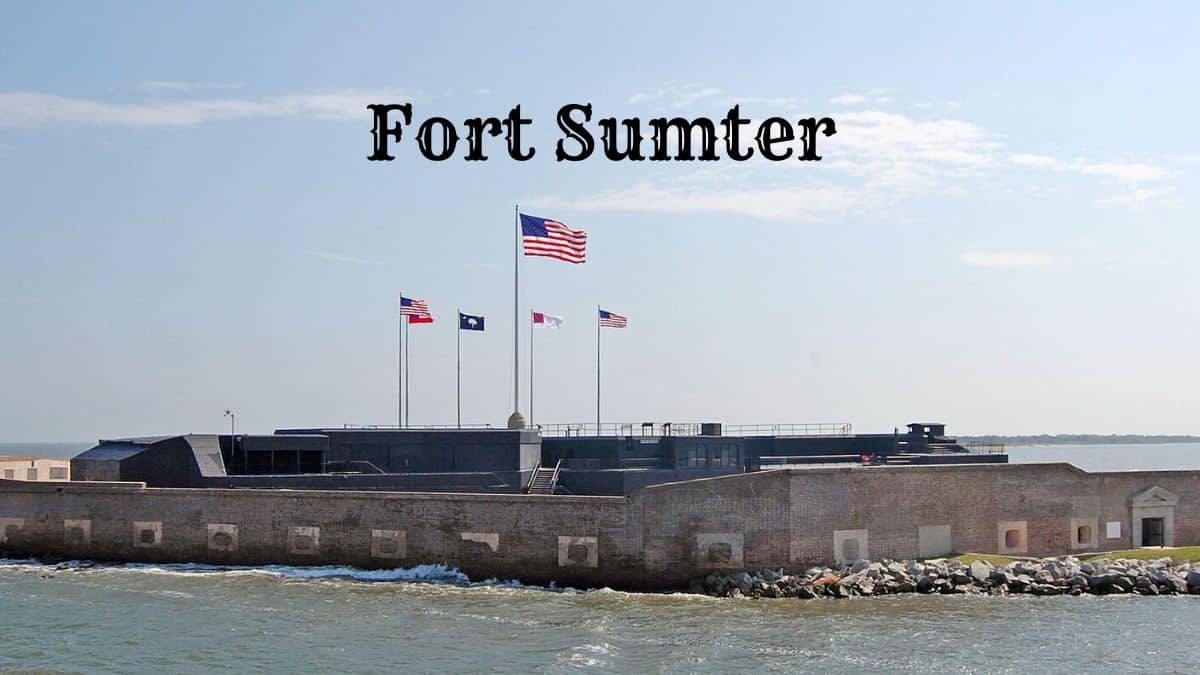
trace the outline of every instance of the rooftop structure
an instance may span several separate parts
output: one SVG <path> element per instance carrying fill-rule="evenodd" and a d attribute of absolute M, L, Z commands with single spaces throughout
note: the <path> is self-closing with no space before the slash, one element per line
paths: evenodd
<path fill-rule="evenodd" d="M 780 468 L 836 464 L 868 467 L 877 465 L 999 463 L 1008 461 L 1000 448 L 975 451 L 944 435 L 945 424 L 913 423 L 905 434 L 853 434 L 848 423 L 724 425 L 719 423 L 644 422 L 617 424 L 556 424 L 527 429 L 426 427 L 408 428 L 367 425 L 281 429 L 270 435 L 185 435 L 105 440 L 71 460 L 73 480 L 138 481 L 159 487 L 217 487 L 501 493 L 535 492 L 544 494 L 621 495 L 652 485 Z"/>

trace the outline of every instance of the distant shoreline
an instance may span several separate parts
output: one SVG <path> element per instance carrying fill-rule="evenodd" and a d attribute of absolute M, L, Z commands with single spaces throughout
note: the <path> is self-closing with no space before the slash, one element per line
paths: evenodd
<path fill-rule="evenodd" d="M 1146 444 L 1200 443 L 1200 436 L 1188 435 L 1105 435 L 1083 434 L 1055 434 L 1053 435 L 1000 435 L 958 436 L 957 440 L 966 443 L 1001 443 L 1014 446 L 1059 445 L 1099 445 Z"/>

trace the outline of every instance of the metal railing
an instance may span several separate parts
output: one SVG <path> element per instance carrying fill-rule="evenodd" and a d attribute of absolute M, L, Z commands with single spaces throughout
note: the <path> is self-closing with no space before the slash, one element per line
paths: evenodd
<path fill-rule="evenodd" d="M 805 437 L 820 436 L 849 436 L 852 432 L 852 424 L 840 422 L 836 423 L 760 424 L 729 425 L 724 427 L 724 435 L 739 436 L 801 436 Z"/>
<path fill-rule="evenodd" d="M 531 487 L 538 473 L 542 466 L 540 459 L 534 467 L 530 475 L 528 482 L 522 485 L 522 491 L 527 493 Z"/>
<path fill-rule="evenodd" d="M 990 455 L 999 454 L 1006 454 L 1006 444 L 997 442 L 969 442 L 964 445 L 970 454 Z"/>
<path fill-rule="evenodd" d="M 550 482 L 550 494 L 554 494 L 559 478 L 564 459 L 559 459 L 556 464 Z"/>
<path fill-rule="evenodd" d="M 757 466 L 748 468 L 748 470 L 757 471 L 781 468 L 839 468 L 863 466 L 862 456 L 853 454 L 842 454 L 838 455 L 772 456 L 758 457 Z"/>
<path fill-rule="evenodd" d="M 543 424 L 536 425 L 543 437 L 571 437 L 618 436 L 648 438 L 672 436 L 700 436 L 703 424 L 691 422 L 644 422 L 640 423 L 589 423 Z M 850 423 L 806 423 L 784 424 L 762 424 L 722 425 L 722 436 L 850 436 L 852 427 Z"/>
<path fill-rule="evenodd" d="M 536 424 L 543 437 L 598 436 L 658 437 L 669 436 L 692 436 L 699 435 L 700 425 L 694 423 L 647 422 L 643 423 L 579 423 L 553 424 Z"/>
<path fill-rule="evenodd" d="M 609 436 L 644 438 L 700 436 L 704 427 L 701 423 L 689 422 L 596 423 L 582 422 L 576 423 L 539 424 L 534 427 L 545 437 L 586 437 Z M 720 425 L 721 435 L 730 436 L 828 437 L 844 437 L 852 434 L 852 424 L 843 422 L 826 422 L 822 423 L 779 423 Z M 345 430 L 469 430 L 504 429 L 490 424 L 466 424 L 414 425 L 402 426 L 390 424 L 342 424 Z"/>
<path fill-rule="evenodd" d="M 465 424 L 461 425 L 451 424 L 429 425 L 405 425 L 405 426 L 390 424 L 343 424 L 343 429 L 350 430 L 441 430 L 470 429 L 474 430 L 498 428 L 490 424 Z"/>

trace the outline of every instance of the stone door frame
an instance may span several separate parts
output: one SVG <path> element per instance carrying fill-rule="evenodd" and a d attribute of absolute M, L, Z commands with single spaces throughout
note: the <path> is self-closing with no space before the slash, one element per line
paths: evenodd
<path fill-rule="evenodd" d="M 1131 513 L 1130 534 L 1132 548 L 1139 548 L 1143 546 L 1142 519 L 1147 518 L 1161 518 L 1163 522 L 1162 542 L 1164 547 L 1174 547 L 1174 514 L 1178 499 L 1176 495 L 1165 489 L 1157 486 L 1153 486 L 1132 496 L 1130 501 Z"/>

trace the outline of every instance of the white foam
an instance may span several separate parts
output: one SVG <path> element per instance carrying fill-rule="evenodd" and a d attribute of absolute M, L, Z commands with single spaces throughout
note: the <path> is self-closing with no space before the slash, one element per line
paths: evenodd
<path fill-rule="evenodd" d="M 348 566 L 315 566 L 311 567 L 283 565 L 245 566 L 223 566 L 199 563 L 157 564 L 133 563 L 111 565 L 75 560 L 54 564 L 46 564 L 33 559 L 0 559 L 0 569 L 40 573 L 83 570 L 118 570 L 151 574 L 190 576 L 198 575 L 261 576 L 290 580 L 308 581 L 337 580 L 377 583 L 384 582 L 416 582 L 511 588 L 521 588 L 521 583 L 510 580 L 489 579 L 481 582 L 472 582 L 468 576 L 457 569 L 443 564 L 427 564 L 406 568 L 371 570 Z"/>

